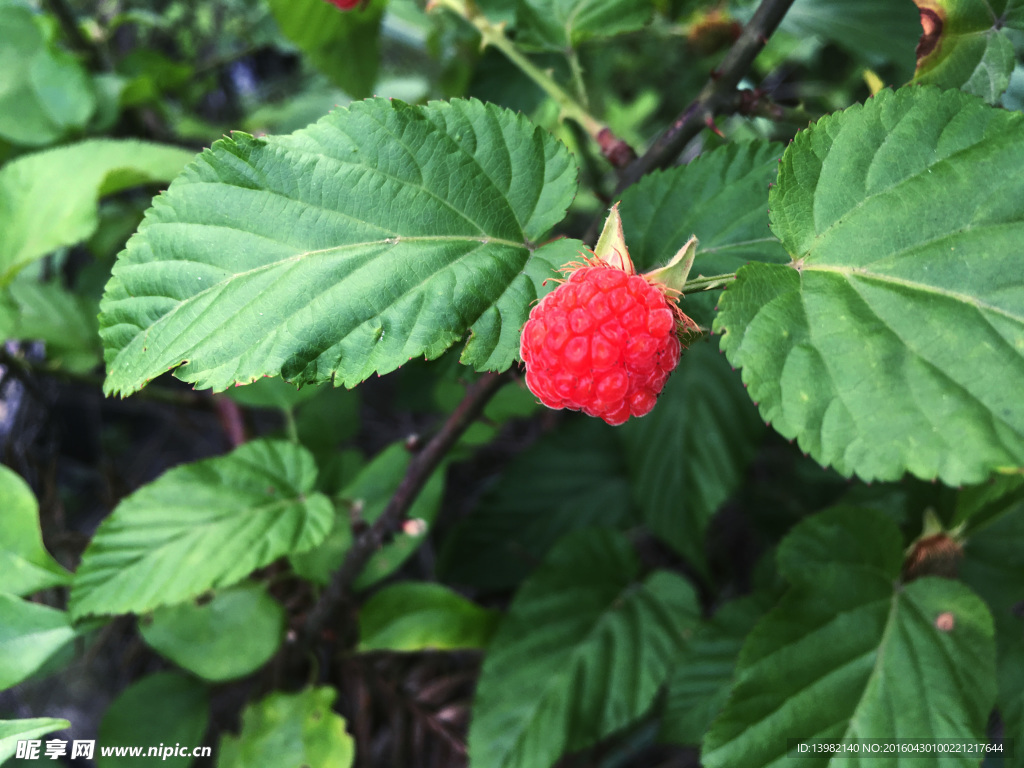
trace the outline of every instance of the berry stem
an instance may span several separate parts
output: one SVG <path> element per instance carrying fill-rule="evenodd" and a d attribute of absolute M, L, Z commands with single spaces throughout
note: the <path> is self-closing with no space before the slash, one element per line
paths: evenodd
<path fill-rule="evenodd" d="M 472 0 L 430 0 L 427 9 L 445 8 L 460 16 L 475 27 L 481 34 L 483 47 L 490 45 L 501 51 L 504 55 L 559 105 L 562 117 L 572 120 L 581 126 L 598 145 L 606 158 L 616 167 L 624 167 L 636 158 L 635 152 L 624 141 L 613 134 L 609 127 L 589 113 L 585 107 L 554 80 L 550 73 L 536 66 L 505 34 L 505 24 L 491 22 Z M 578 62 L 570 58 L 570 64 L 578 67 Z M 582 79 L 578 83 L 582 90 Z"/>
<path fill-rule="evenodd" d="M 736 279 L 736 273 L 731 273 L 707 277 L 701 276 L 687 281 L 687 282 L 679 292 L 684 295 L 717 289 L 723 289 Z"/>

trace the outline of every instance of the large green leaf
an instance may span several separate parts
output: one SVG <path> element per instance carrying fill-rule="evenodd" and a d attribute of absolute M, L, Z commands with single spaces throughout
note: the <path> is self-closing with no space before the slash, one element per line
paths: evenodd
<path fill-rule="evenodd" d="M 0 7 L 0 71 L 5 74 L 0 80 L 0 138 L 20 145 L 37 146 L 53 143 L 70 132 L 84 128 L 96 107 L 96 98 L 87 74 L 73 57 L 55 45 L 56 25 L 52 20 L 37 13 L 26 3 L 9 0 L 1 0 Z"/>
<path fill-rule="evenodd" d="M 218 390 L 265 375 L 282 374 L 287 380 L 355 385 L 374 372 L 389 372 L 415 356 L 436 357 L 470 332 L 462 360 L 479 369 L 504 370 L 517 358 L 520 330 L 532 301 L 545 291 L 540 284 L 582 247 L 576 241 L 558 240 L 538 250 L 531 244 L 562 218 L 576 188 L 574 163 L 563 145 L 519 115 L 475 101 L 436 102 L 423 107 L 379 99 L 353 104 L 290 136 L 258 139 L 242 134 L 218 142 L 186 169 L 157 201 L 117 262 L 103 302 L 101 324 L 108 366 L 107 393 L 131 393 L 171 367 L 179 378 Z"/>
<path fill-rule="evenodd" d="M 643 271 L 665 264 L 693 234 L 699 238 L 699 247 L 691 274 L 708 276 L 733 272 L 750 261 L 785 262 L 789 256 L 769 228 L 767 206 L 769 185 L 776 177 L 784 148 L 781 144 L 761 142 L 730 144 L 702 155 L 689 164 L 650 174 L 624 192 L 621 202 L 621 213 L 627 244 L 637 268 Z M 710 324 L 719 292 L 686 296 L 681 305 L 685 312 L 701 324 Z"/>
<path fill-rule="evenodd" d="M 174 749 L 171 745 L 187 746 L 189 756 L 159 754 L 160 763 L 171 768 L 186 768 L 194 763 L 190 750 L 198 745 L 207 728 L 209 711 L 207 687 L 195 679 L 176 672 L 160 672 L 149 675 L 134 683 L 117 697 L 108 708 L 100 725 L 97 740 L 103 747 L 114 748 L 111 754 L 103 754 L 103 750 L 96 750 L 97 768 L 144 768 L 155 764 L 156 758 L 147 754 L 149 748 L 159 746 Z M 116 748 L 135 747 L 145 745 L 143 756 L 117 755 Z"/>
<path fill-rule="evenodd" d="M 0 719 L 0 765 L 17 754 L 18 741 L 36 739 L 40 736 L 70 727 L 70 722 L 66 720 L 46 717 L 7 721 Z"/>
<path fill-rule="evenodd" d="M 546 50 L 561 51 L 577 46 L 586 40 L 604 38 L 641 29 L 651 17 L 653 6 L 652 0 L 519 0 L 516 27 L 519 33 L 517 42 L 532 47 Z"/>
<path fill-rule="evenodd" d="M 36 672 L 52 657 L 64 648 L 74 639 L 76 634 L 64 612 L 42 605 L 25 601 L 12 595 L 0 593 L 0 691 L 10 688 Z"/>
<path fill-rule="evenodd" d="M 221 740 L 217 763 L 218 768 L 246 768 L 263 765 L 279 768 L 350 768 L 354 761 L 354 741 L 345 730 L 345 720 L 331 710 L 337 694 L 333 687 L 306 688 L 297 694 L 274 693 L 259 701 L 246 707 L 242 714 L 242 728 L 239 736 L 224 735 Z"/>
<path fill-rule="evenodd" d="M 488 650 L 477 689 L 468 741 L 470 760 L 474 768 L 548 768 L 566 751 L 581 749 L 636 720 L 649 708 L 682 644 L 685 632 L 698 619 L 696 593 L 680 576 L 662 570 L 638 584 L 639 564 L 624 537 L 606 530 L 589 528 L 566 536 L 549 554 L 544 564 L 522 585 Z"/>
<path fill-rule="evenodd" d="M 902 559 L 902 538 L 894 522 L 878 511 L 848 507 L 825 512 L 801 522 L 780 545 L 778 566 L 792 586 L 777 607 L 750 633 L 741 653 L 731 696 L 703 742 L 702 764 L 710 768 L 740 768 L 791 765 L 792 740 L 852 743 L 860 739 L 985 740 L 987 720 L 995 698 L 995 655 L 992 619 L 984 603 L 961 583 L 929 576 L 903 585 L 898 580 Z M 938 755 L 915 755 L 911 763 L 897 754 L 871 756 L 872 766 L 977 766 L 977 757 Z M 800 760 L 810 768 L 829 764 L 828 754 Z"/>
<path fill-rule="evenodd" d="M 497 624 L 498 614 L 479 606 L 440 584 L 417 582 L 405 582 L 387 586 L 374 594 L 359 610 L 359 651 L 387 650 L 400 652 L 433 649 L 478 649 L 486 647 Z"/>
<path fill-rule="evenodd" d="M 720 506 L 739 486 L 765 431 L 755 409 L 750 404 L 737 373 L 733 372 L 713 341 L 698 343 L 687 350 L 660 397 L 658 418 L 633 420 L 622 428 L 634 497 L 650 528 L 702 571 L 705 567 L 705 535 L 708 523 Z"/>
<path fill-rule="evenodd" d="M 3 512 L 0 516 L 0 592 L 15 595 L 27 595 L 44 588 L 68 583 L 71 575 L 54 560 L 44 547 L 39 523 L 38 506 L 34 495 L 25 481 L 12 470 L 0 464 L 0 508 Z"/>
<path fill-rule="evenodd" d="M 355 519 L 370 526 L 379 518 L 404 477 L 412 457 L 402 441 L 391 445 L 375 457 L 339 494 L 341 502 L 330 533 L 320 545 L 304 553 L 292 556 L 291 561 L 297 573 L 319 584 L 328 584 L 332 574 L 342 563 L 352 543 L 352 523 Z M 421 545 L 436 516 L 444 489 L 445 470 L 444 465 L 433 473 L 405 515 L 415 526 L 409 530 L 398 533 L 372 556 L 352 585 L 357 590 L 365 589 L 393 572 Z"/>
<path fill-rule="evenodd" d="M 632 521 L 629 481 L 625 459 L 613 428 L 588 417 L 569 416 L 563 425 L 516 458 L 472 513 L 447 535 L 437 569 L 445 581 L 476 586 L 485 589 L 500 589 L 515 586 L 542 560 L 553 544 L 567 532 L 586 526 L 619 526 Z"/>
<path fill-rule="evenodd" d="M 324 0 L 269 0 L 270 8 L 282 31 L 306 55 L 313 64 L 352 98 L 364 98 L 372 95 L 379 65 L 379 37 L 381 22 L 386 6 L 386 0 L 371 0 L 362 7 L 344 12 Z"/>
<path fill-rule="evenodd" d="M 333 521 L 333 504 L 323 495 L 313 491 L 317 472 L 310 453 L 292 443 L 264 440 L 246 443 L 228 455 L 177 467 L 125 498 L 100 526 L 84 553 L 72 587 L 69 608 L 76 620 L 91 614 L 139 613 L 192 598 L 208 589 L 232 584 L 281 556 L 309 549 L 324 540 Z"/>
<path fill-rule="evenodd" d="M 151 616 L 140 620 L 140 632 L 144 640 L 155 650 L 189 671 L 207 680 L 219 681 L 242 677 L 258 669 L 274 654 L 280 645 L 285 627 L 285 615 L 282 606 L 268 595 L 263 584 L 249 583 L 218 591 L 209 600 L 193 601 L 157 608 Z"/>
<path fill-rule="evenodd" d="M 90 237 L 98 228 L 97 205 L 98 198 L 135 186 L 167 181 L 179 173 L 192 156 L 190 152 L 174 147 L 132 140 L 113 140 L 95 139 L 23 156 L 0 168 L 0 230 L 5 234 L 0 240 L 0 285 L 8 283 L 24 265 L 62 246 L 71 245 Z"/>
<path fill-rule="evenodd" d="M 925 33 L 921 40 L 913 82 L 932 84 L 945 88 L 956 88 L 980 96 L 990 103 L 998 103 L 1001 95 L 1008 87 L 1016 60 L 1013 44 L 1007 33 L 1007 29 L 1024 29 L 1024 4 L 1017 0 L 914 0 L 920 10 Z"/>
<path fill-rule="evenodd" d="M 101 358 L 101 347 L 98 335 L 97 300 L 69 292 L 56 282 L 41 283 L 33 276 L 23 273 L 5 288 L 0 288 L 0 339 L 37 340 L 45 343 L 47 362 L 50 366 L 76 372 L 89 372 L 97 366 Z"/>
<path fill-rule="evenodd" d="M 737 281 L 723 294 L 715 329 L 727 333 L 721 344 L 732 364 L 743 367 L 743 377 L 764 418 L 820 462 L 865 479 L 896 479 L 906 472 L 954 485 L 981 481 L 995 469 L 1024 466 L 1024 409 L 1017 394 L 1024 387 L 1024 284 L 1015 266 L 1024 229 L 1024 116 L 990 108 L 974 96 L 927 87 L 912 87 L 895 92 L 883 91 L 869 101 L 823 119 L 797 136 L 786 152 L 771 200 L 772 228 L 794 259 L 789 265 L 753 264 L 739 269 Z"/>

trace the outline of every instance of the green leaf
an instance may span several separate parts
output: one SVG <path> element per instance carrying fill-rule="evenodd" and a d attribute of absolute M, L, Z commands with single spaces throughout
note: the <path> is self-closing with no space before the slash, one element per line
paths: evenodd
<path fill-rule="evenodd" d="M 194 679 L 176 672 L 160 672 L 149 675 L 134 683 L 120 694 L 108 708 L 100 725 L 97 740 L 103 747 L 127 747 L 144 745 L 147 749 L 161 745 L 168 747 L 178 744 L 192 748 L 199 745 L 206 730 L 209 717 L 209 704 L 206 686 Z M 141 768 L 154 765 L 156 756 L 126 756 L 104 755 L 102 750 L 96 750 L 95 758 L 98 768 Z M 167 756 L 160 755 L 161 764 L 174 768 L 184 768 L 193 764 L 193 757 Z"/>
<path fill-rule="evenodd" d="M 747 636 L 768 607 L 759 595 L 728 602 L 718 610 L 711 620 L 700 624 L 676 661 L 669 679 L 666 706 L 661 720 L 660 741 L 696 746 L 700 743 L 716 715 L 722 710 L 730 691 L 737 659 Z"/>
<path fill-rule="evenodd" d="M 140 621 L 140 632 L 144 640 L 155 650 L 185 669 L 207 680 L 218 681 L 242 677 L 261 667 L 276 651 L 280 645 L 285 627 L 284 609 L 269 595 L 262 584 L 250 583 L 218 591 L 208 600 L 193 601 L 157 608 L 149 618 Z"/>
<path fill-rule="evenodd" d="M 549 554 L 544 564 L 522 585 L 488 650 L 477 689 L 468 739 L 470 762 L 477 768 L 548 768 L 565 752 L 581 749 L 636 720 L 647 711 L 680 649 L 686 631 L 698 618 L 697 596 L 687 582 L 675 574 L 660 570 L 638 584 L 639 564 L 624 537 L 606 530 L 588 529 L 566 536 Z"/>
<path fill-rule="evenodd" d="M 98 310 L 96 300 L 72 293 L 55 282 L 43 283 L 24 273 L 4 289 L 0 289 L 0 339 L 37 340 L 45 343 L 47 362 L 52 367 L 85 374 L 95 368 L 100 362 L 101 352 L 96 315 Z"/>
<path fill-rule="evenodd" d="M 914 0 L 919 8 L 925 33 L 922 37 L 913 82 L 937 85 L 942 88 L 957 88 L 980 97 L 995 105 L 1008 87 L 1015 63 L 1014 45 L 1005 30 L 1024 29 L 1024 6 L 1017 0 Z"/>
<path fill-rule="evenodd" d="M 22 596 L 50 587 L 70 583 L 71 575 L 53 559 L 44 547 L 39 523 L 38 506 L 35 497 L 27 483 L 11 469 L 0 465 L 0 509 L 4 510 L 0 517 L 0 593 Z"/>
<path fill-rule="evenodd" d="M 0 87 L 0 138 L 21 145 L 38 146 L 54 143 L 69 133 L 84 128 L 96 107 L 95 95 L 87 74 L 74 58 L 55 45 L 55 24 L 48 18 L 37 14 L 25 3 L 4 0 L 0 5 L 0 40 L 5 41 L 0 51 L 0 71 L 5 72 Z"/>
<path fill-rule="evenodd" d="M 324 0 L 269 0 L 270 8 L 282 31 L 309 59 L 311 63 L 352 98 L 360 99 L 373 95 L 380 60 L 379 43 L 381 21 L 387 4 L 386 0 L 370 0 L 365 7 L 344 12 Z"/>
<path fill-rule="evenodd" d="M 196 597 L 208 589 L 232 585 L 281 556 L 311 549 L 326 537 L 334 514 L 329 499 L 313 491 L 317 472 L 309 452 L 288 442 L 263 440 L 246 443 L 228 455 L 177 467 L 125 498 L 100 526 L 84 553 L 72 587 L 69 610 L 76 620 L 91 614 L 139 613 Z"/>
<path fill-rule="evenodd" d="M 659 399 L 658 418 L 633 420 L 622 427 L 634 499 L 651 529 L 701 571 L 706 569 L 705 538 L 708 522 L 739 485 L 766 431 L 743 388 L 738 373 L 732 371 L 713 343 L 698 343 L 687 350 Z"/>
<path fill-rule="evenodd" d="M 379 518 L 406 473 L 411 457 L 403 442 L 391 445 L 375 457 L 338 496 L 344 501 L 342 511 L 335 516 L 334 527 L 324 542 L 314 549 L 290 559 L 298 574 L 320 584 L 327 584 L 332 574 L 341 564 L 352 542 L 351 522 L 359 519 L 370 526 Z M 414 523 L 415 529 L 400 533 L 373 555 L 353 584 L 355 590 L 365 589 L 395 571 L 421 544 L 436 516 L 444 489 L 445 470 L 443 466 L 433 473 L 407 512 L 407 518 Z"/>
<path fill-rule="evenodd" d="M 0 285 L 8 283 L 22 267 L 61 246 L 72 245 L 90 237 L 98 228 L 97 205 L 98 198 L 135 186 L 163 182 L 173 178 L 185 165 L 193 154 L 179 148 L 132 140 L 111 140 L 95 139 L 20 157 L 0 168 L 0 229 L 5 235 L 0 241 Z"/>
<path fill-rule="evenodd" d="M 260 764 L 279 768 L 350 768 L 354 761 L 355 749 L 353 740 L 345 730 L 345 720 L 330 710 L 337 694 L 333 687 L 306 688 L 298 694 L 273 693 L 255 704 L 251 704 L 242 712 L 242 730 L 238 737 L 227 735 L 222 737 L 217 764 L 218 768 L 249 768 Z"/>
<path fill-rule="evenodd" d="M 481 649 L 486 647 L 496 627 L 499 616 L 496 612 L 485 609 L 440 584 L 417 582 L 405 582 L 387 586 L 376 593 L 359 610 L 359 643 L 357 650 L 362 652 L 382 650 L 404 652 L 427 650 Z"/>
<path fill-rule="evenodd" d="M 730 699 L 703 741 L 702 764 L 710 768 L 791 765 L 791 740 L 843 742 L 892 738 L 985 740 L 987 720 L 995 697 L 995 654 L 991 616 L 981 599 L 961 583 L 928 576 L 905 585 L 897 582 L 902 559 L 902 538 L 896 525 L 882 513 L 866 509 L 835 508 L 800 522 L 783 542 L 778 553 L 779 568 L 792 585 L 778 606 L 757 625 L 743 646 Z M 914 765 L 971 765 L 968 755 L 952 763 L 934 756 L 916 756 Z M 879 755 L 871 764 L 890 767 L 904 764 L 900 755 Z M 811 768 L 829 764 L 828 755 L 800 760 Z M 941 628 L 944 613 L 954 622 L 952 628 Z"/>
<path fill-rule="evenodd" d="M 437 568 L 442 580 L 487 589 L 501 589 L 517 585 L 544 557 L 553 544 L 567 532 L 586 526 L 619 526 L 632 521 L 629 480 L 625 460 L 613 428 L 588 417 L 569 417 L 561 426 L 514 459 L 493 488 L 483 498 L 476 509 L 447 535 Z"/>
<path fill-rule="evenodd" d="M 516 28 L 519 33 L 516 42 L 532 48 L 562 52 L 568 48 L 573 48 L 588 40 L 606 38 L 643 28 L 651 18 L 653 3 L 649 0 L 519 0 Z"/>
<path fill-rule="evenodd" d="M 300 383 L 331 381 L 351 387 L 373 373 L 389 372 L 415 356 L 437 357 L 471 331 L 462 360 L 478 369 L 503 370 L 513 363 L 530 303 L 543 293 L 541 284 L 582 245 L 561 239 L 535 251 L 531 244 L 561 219 L 576 189 L 576 168 L 568 152 L 549 134 L 508 111 L 474 101 L 436 102 L 423 107 L 377 99 L 353 104 L 290 136 L 255 139 L 242 133 L 218 142 L 185 170 L 155 204 L 119 259 L 102 304 L 101 326 L 108 368 L 106 392 L 128 394 L 171 367 L 179 378 L 218 390 L 270 374 Z"/>
<path fill-rule="evenodd" d="M 689 164 L 650 174 L 622 194 L 621 210 L 627 243 L 638 270 L 647 271 L 666 262 L 694 234 L 699 240 L 697 256 L 691 274 L 709 276 L 734 272 L 749 261 L 786 262 L 789 256 L 768 227 L 768 192 L 770 182 L 775 181 L 784 147 L 780 143 L 732 143 L 701 155 Z M 712 309 L 721 294 L 714 292 L 687 295 L 681 302 L 683 310 L 700 324 L 709 325 L 713 319 Z"/>
<path fill-rule="evenodd" d="M 1024 220 L 1024 116 L 990 108 L 978 99 L 959 92 L 917 87 L 880 93 L 866 103 L 824 118 L 797 136 L 784 155 L 778 184 L 771 193 L 772 227 L 794 260 L 790 265 L 750 264 L 722 296 L 715 329 L 727 333 L 721 344 L 733 366 L 743 366 L 743 378 L 763 417 L 821 463 L 868 480 L 893 480 L 908 472 L 951 485 L 980 482 L 996 469 L 1024 466 L 1024 410 L 1015 394 L 1024 387 L 1024 286 L 1013 276 Z"/>
<path fill-rule="evenodd" d="M 993 614 L 996 630 L 999 690 L 998 704 L 1007 736 L 1024 733 L 1024 616 L 1020 613 L 1024 601 L 1024 507 L 1019 494 L 1013 494 L 1014 507 L 981 529 L 971 533 L 966 542 L 960 572 L 964 582 L 985 599 Z M 1021 765 L 1023 758 L 1018 740 L 1017 757 L 1006 765 Z"/>
<path fill-rule="evenodd" d="M 75 630 L 71 627 L 66 612 L 22 600 L 12 595 L 0 593 L 0 691 L 10 688 L 38 671 L 46 662 L 70 643 L 76 636 Z"/>
<path fill-rule="evenodd" d="M 71 724 L 68 720 L 45 717 L 6 721 L 0 719 L 0 765 L 17 754 L 18 740 L 32 740 L 52 732 L 69 728 Z"/>

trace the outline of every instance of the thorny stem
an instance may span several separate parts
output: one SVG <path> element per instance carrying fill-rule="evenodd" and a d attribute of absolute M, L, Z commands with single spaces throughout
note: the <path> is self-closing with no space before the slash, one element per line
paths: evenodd
<path fill-rule="evenodd" d="M 338 570 L 332 576 L 331 581 L 309 613 L 304 628 L 304 638 L 306 646 L 314 644 L 331 619 L 348 599 L 351 585 L 370 559 L 387 539 L 398 532 L 410 507 L 432 474 L 459 438 L 481 413 L 489 400 L 509 378 L 506 374 L 488 373 L 468 387 L 465 397 L 448 417 L 438 432 L 411 461 L 403 478 L 384 510 L 371 527 L 357 537 Z"/>
<path fill-rule="evenodd" d="M 736 88 L 792 4 L 795 0 L 762 0 L 757 10 L 727 54 L 721 65 L 713 73 L 698 96 L 655 141 L 645 154 L 629 165 L 621 175 L 616 194 L 630 186 L 652 170 L 666 167 L 676 159 L 689 141 L 711 124 L 716 114 L 738 111 L 742 104 Z"/>
<path fill-rule="evenodd" d="M 609 127 L 594 117 L 553 79 L 551 75 L 537 66 L 506 36 L 504 23 L 493 24 L 477 7 L 473 0 L 430 0 L 427 8 L 447 8 L 473 25 L 481 34 L 483 46 L 491 45 L 502 53 L 559 105 L 562 117 L 570 119 L 582 126 L 593 140 L 597 142 L 606 158 L 616 167 L 624 167 L 635 158 L 635 153 L 625 142 L 614 135 Z"/>

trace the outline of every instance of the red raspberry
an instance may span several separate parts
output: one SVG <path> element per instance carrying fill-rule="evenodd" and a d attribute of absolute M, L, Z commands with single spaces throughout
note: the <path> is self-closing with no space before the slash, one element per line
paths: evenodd
<path fill-rule="evenodd" d="M 363 0 L 326 0 L 330 3 L 343 11 L 351 10 L 360 4 Z"/>
<path fill-rule="evenodd" d="M 677 309 L 661 286 L 601 261 L 592 260 L 572 271 L 567 280 L 532 309 L 521 336 L 521 356 L 526 366 L 526 385 L 548 408 L 580 410 L 613 425 L 623 424 L 630 416 L 641 417 L 651 411 L 668 377 L 680 359 L 681 345 L 677 335 Z"/>

